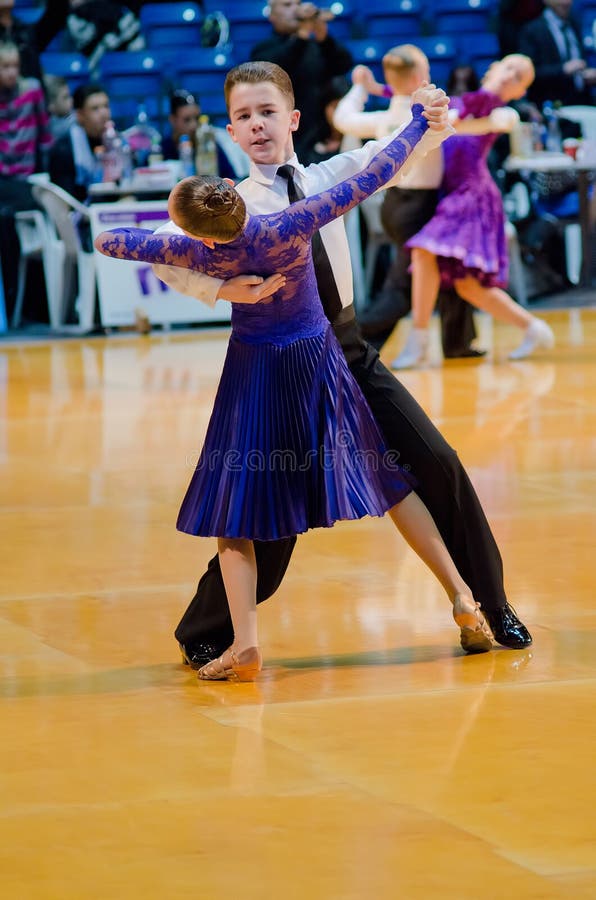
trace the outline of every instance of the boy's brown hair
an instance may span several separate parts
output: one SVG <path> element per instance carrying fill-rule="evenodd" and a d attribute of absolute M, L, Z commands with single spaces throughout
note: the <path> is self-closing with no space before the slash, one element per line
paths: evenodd
<path fill-rule="evenodd" d="M 230 97 L 232 89 L 239 84 L 273 83 L 287 100 L 290 109 L 294 109 L 295 101 L 293 87 L 289 76 L 283 69 L 274 63 L 263 61 L 252 61 L 240 64 L 231 69 L 227 74 L 224 85 L 224 96 L 228 113 L 230 104 Z"/>

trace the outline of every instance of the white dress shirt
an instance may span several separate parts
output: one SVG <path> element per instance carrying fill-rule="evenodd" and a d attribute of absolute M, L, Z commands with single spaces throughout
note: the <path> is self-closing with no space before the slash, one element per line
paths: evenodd
<path fill-rule="evenodd" d="M 384 110 L 365 112 L 364 107 L 368 99 L 368 93 L 362 85 L 356 83 L 339 102 L 334 113 L 334 124 L 342 133 L 355 136 L 362 139 L 381 138 L 408 121 L 411 116 L 411 100 L 409 96 L 395 95 L 391 98 L 388 108 Z M 424 162 L 412 167 L 409 173 L 398 179 L 399 187 L 410 189 L 436 189 L 440 184 L 442 177 L 442 154 L 439 148 L 426 154 Z"/>
<path fill-rule="evenodd" d="M 307 197 L 319 193 L 360 172 L 385 145 L 404 129 L 411 119 L 411 110 L 408 104 L 408 116 L 398 129 L 380 141 L 371 141 L 356 150 L 339 154 L 323 162 L 305 167 L 300 164 L 295 154 L 285 162 L 295 167 L 295 181 Z M 249 177 L 237 185 L 236 189 L 244 199 L 249 213 L 257 215 L 281 211 L 288 206 L 287 181 L 276 174 L 279 165 L 257 165 L 251 162 Z M 320 234 L 331 263 L 343 308 L 353 303 L 353 284 L 350 254 L 344 224 L 340 217 L 321 228 Z M 176 290 L 214 306 L 223 281 L 183 268 L 159 265 L 153 265 L 157 277 Z M 435 132 L 428 129 L 392 183 L 393 184 L 415 166 L 444 139 L 448 132 Z M 155 231 L 160 232 L 184 233 L 170 221 Z"/>

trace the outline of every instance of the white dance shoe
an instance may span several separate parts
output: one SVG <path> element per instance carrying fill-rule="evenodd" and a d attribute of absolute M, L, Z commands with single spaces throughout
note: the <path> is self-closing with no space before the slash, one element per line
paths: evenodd
<path fill-rule="evenodd" d="M 542 347 L 549 349 L 553 347 L 555 342 L 554 333 L 548 324 L 539 318 L 534 318 L 526 330 L 522 341 L 519 346 L 509 353 L 508 358 L 511 360 L 518 360 L 523 359 L 531 355 L 535 349 Z"/>
<path fill-rule="evenodd" d="M 412 328 L 409 333 L 404 346 L 401 352 L 393 361 L 390 365 L 392 369 L 397 370 L 412 368 L 428 364 L 428 359 L 429 337 L 427 329 L 422 329 Z"/>

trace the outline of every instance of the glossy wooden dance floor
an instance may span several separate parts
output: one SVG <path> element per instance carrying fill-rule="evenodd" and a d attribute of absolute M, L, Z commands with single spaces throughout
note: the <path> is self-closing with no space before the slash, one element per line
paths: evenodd
<path fill-rule="evenodd" d="M 554 353 L 514 365 L 503 360 L 517 338 L 510 329 L 482 327 L 495 352 L 482 364 L 458 362 L 403 378 L 462 455 L 486 507 L 503 553 L 510 599 L 535 636 L 532 649 L 464 657 L 442 591 L 386 521 L 365 521 L 303 536 L 282 591 L 259 614 L 267 669 L 256 685 L 201 684 L 180 664 L 172 633 L 214 544 L 177 534 L 174 519 L 206 426 L 226 340 L 225 333 L 192 333 L 1 346 L 0 644 L 2 675 L 0 766 L 0 897 L 18 900 L 169 900 L 180 899 L 403 900 L 407 899 L 596 898 L 596 629 L 594 561 L 596 553 L 596 310 L 548 313 L 559 340 Z"/>

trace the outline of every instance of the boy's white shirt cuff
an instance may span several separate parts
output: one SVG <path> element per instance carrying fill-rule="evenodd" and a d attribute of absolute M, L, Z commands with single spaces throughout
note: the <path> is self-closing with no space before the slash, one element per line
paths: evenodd
<path fill-rule="evenodd" d="M 424 166 L 424 159 L 428 154 L 437 150 L 445 140 L 455 132 L 451 125 L 447 125 L 443 130 L 438 131 L 427 130 L 400 169 L 396 174 L 381 190 L 391 187 L 399 187 L 406 190 L 412 182 L 416 183 L 419 178 L 418 166 Z"/>

